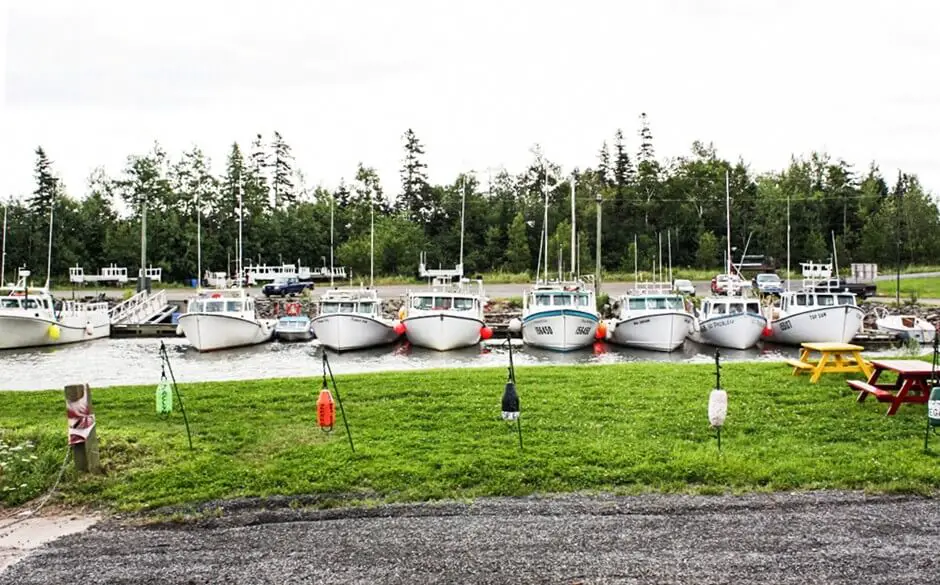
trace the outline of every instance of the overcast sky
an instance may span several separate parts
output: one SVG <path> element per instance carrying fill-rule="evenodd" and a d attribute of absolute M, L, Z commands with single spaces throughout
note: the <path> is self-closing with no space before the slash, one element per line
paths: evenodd
<path fill-rule="evenodd" d="M 281 131 L 310 183 L 334 187 L 342 176 L 351 179 L 358 161 L 377 168 L 387 191 L 398 192 L 403 130 L 412 127 L 426 146 L 431 181 L 451 180 L 460 170 L 500 167 L 519 172 L 531 159 L 530 146 L 540 142 L 547 157 L 565 168 L 594 166 L 600 144 L 622 126 L 631 151 L 636 151 L 639 113 L 648 112 L 659 158 L 685 155 L 694 140 L 712 141 L 725 158 L 743 157 L 757 172 L 784 167 L 792 155 L 823 149 L 863 169 L 874 159 L 892 182 L 898 168 L 918 174 L 929 190 L 940 194 L 940 59 L 939 10 L 928 1 L 796 1 L 788 0 L 600 2 L 442 1 L 187 0 L 181 1 L 30 0 L 5 3 L 0 12 L 0 63 L 5 62 L 0 197 L 32 191 L 33 149 L 43 145 L 72 195 L 84 195 L 88 172 L 100 165 L 117 174 L 128 154 L 146 152 L 156 139 L 173 155 L 196 144 L 204 148 L 218 171 L 233 140 L 247 146 L 255 132 Z"/>

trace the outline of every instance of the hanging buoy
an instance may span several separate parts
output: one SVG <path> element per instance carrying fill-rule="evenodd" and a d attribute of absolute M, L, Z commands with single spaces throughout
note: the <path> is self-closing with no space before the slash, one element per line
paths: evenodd
<path fill-rule="evenodd" d="M 400 321 L 403 321 L 406 317 L 407 313 L 406 308 L 403 306 L 399 309 L 398 313 L 398 317 Z"/>
<path fill-rule="evenodd" d="M 184 332 L 182 327 L 179 323 L 176 328 L 176 335 L 179 336 L 183 336 L 184 334 Z"/>
<path fill-rule="evenodd" d="M 329 432 L 333 428 L 335 421 L 335 410 L 334 401 L 329 389 L 325 388 L 321 390 L 317 403 L 317 416 L 318 424 L 322 430 Z"/>
<path fill-rule="evenodd" d="M 509 321 L 508 326 L 508 330 L 513 333 L 520 333 L 522 329 L 522 322 L 519 318 L 514 318 Z"/>
<path fill-rule="evenodd" d="M 60 338 L 61 331 L 58 325 L 54 324 L 51 324 L 48 329 L 48 335 L 50 339 L 54 341 Z"/>
<path fill-rule="evenodd" d="M 85 327 L 85 331 L 86 335 L 93 335 L 94 331 L 94 327 L 89 323 L 87 323 Z"/>
<path fill-rule="evenodd" d="M 156 390 L 156 412 L 163 415 L 168 414 L 172 411 L 172 389 L 169 381 L 164 377 L 160 382 Z"/>
<path fill-rule="evenodd" d="M 404 323 L 400 321 L 398 321 L 394 324 L 393 328 L 394 332 L 398 335 L 401 335 L 405 333 L 406 329 L 406 327 Z"/>
<path fill-rule="evenodd" d="M 506 383 L 504 392 L 501 403 L 502 409 L 501 415 L 504 420 L 514 420 L 519 417 L 520 403 L 514 382 L 510 381 Z"/>
<path fill-rule="evenodd" d="M 727 394 L 725 390 L 719 389 L 713 389 L 710 395 L 708 409 L 708 415 L 710 424 L 714 427 L 721 427 L 725 420 L 727 412 Z"/>
<path fill-rule="evenodd" d="M 480 335 L 483 340 L 487 340 L 493 337 L 493 333 L 492 329 L 486 326 L 482 326 L 480 330 Z"/>
<path fill-rule="evenodd" d="M 596 330 L 595 334 L 595 338 L 599 340 L 606 339 L 607 331 L 607 326 L 603 321 L 599 321 Z"/>
<path fill-rule="evenodd" d="M 772 328 L 769 324 L 763 329 L 762 334 L 763 337 L 768 337 L 772 336 L 773 332 Z"/>

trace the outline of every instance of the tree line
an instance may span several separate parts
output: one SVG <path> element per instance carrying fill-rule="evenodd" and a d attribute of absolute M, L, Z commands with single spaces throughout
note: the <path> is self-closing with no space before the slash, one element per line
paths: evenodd
<path fill-rule="evenodd" d="M 783 170 L 755 174 L 742 159 L 735 162 L 720 158 L 713 145 L 695 141 L 689 154 L 668 160 L 657 159 L 649 122 L 643 114 L 635 146 L 632 150 L 621 129 L 601 145 L 591 167 L 564 171 L 535 145 L 530 165 L 520 174 L 462 172 L 446 185 L 429 182 L 424 147 L 412 129 L 404 133 L 400 186 L 382 186 L 375 169 L 360 162 L 350 180 L 341 180 L 336 190 L 309 187 L 281 133 L 256 137 L 246 149 L 233 142 L 221 174 L 213 174 L 210 160 L 198 147 L 173 158 L 156 143 L 149 152 L 130 155 L 117 176 L 95 168 L 82 194 L 68 193 L 56 174 L 53 161 L 41 146 L 35 150 L 35 191 L 12 198 L 8 206 L 7 269 L 27 265 L 37 276 L 45 273 L 49 210 L 54 206 L 52 280 L 66 280 L 69 266 L 82 266 L 88 274 L 113 263 L 135 274 L 139 266 L 142 211 L 146 206 L 148 263 L 163 268 L 164 280 L 183 281 L 197 277 L 197 217 L 201 226 L 202 270 L 233 272 L 237 256 L 238 210 L 242 202 L 245 263 L 295 263 L 315 267 L 329 264 L 332 214 L 334 262 L 367 279 L 370 265 L 370 224 L 375 215 L 375 272 L 380 275 L 415 275 L 420 251 L 426 251 L 429 265 L 450 267 L 458 262 L 462 195 L 465 199 L 465 273 L 533 272 L 546 261 L 542 253 L 544 200 L 548 199 L 549 267 L 556 272 L 559 258 L 570 271 L 571 187 L 574 183 L 577 261 L 583 273 L 593 272 L 598 201 L 602 210 L 602 263 L 605 271 L 633 272 L 635 252 L 641 270 L 664 258 L 660 242 L 669 242 L 673 266 L 716 268 L 722 265 L 726 248 L 725 180 L 729 178 L 732 255 L 761 254 L 785 266 L 789 212 L 791 258 L 795 268 L 800 261 L 830 259 L 833 234 L 839 263 L 876 262 L 884 268 L 901 264 L 931 264 L 940 254 L 940 211 L 913 173 L 900 172 L 891 185 L 874 162 L 862 169 L 822 152 L 791 160 Z"/>

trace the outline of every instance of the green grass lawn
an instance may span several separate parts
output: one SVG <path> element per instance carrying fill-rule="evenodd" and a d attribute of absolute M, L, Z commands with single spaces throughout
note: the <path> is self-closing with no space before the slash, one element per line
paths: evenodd
<path fill-rule="evenodd" d="M 314 424 L 318 379 L 290 379 L 182 385 L 196 449 L 189 451 L 179 410 L 166 419 L 154 413 L 154 386 L 93 389 L 104 475 L 79 477 L 70 469 L 59 488 L 64 504 L 91 504 L 117 510 L 137 510 L 223 498 L 285 494 L 341 494 L 388 501 L 398 501 L 592 490 L 633 493 L 651 490 L 708 493 L 731 491 L 839 488 L 935 494 L 940 486 L 940 434 L 931 453 L 924 454 L 925 405 L 904 405 L 896 416 L 885 417 L 887 405 L 871 400 L 858 405 L 843 376 L 829 375 L 813 386 L 806 376 L 792 377 L 784 364 L 728 363 L 721 378 L 729 393 L 729 414 L 722 436 L 723 453 L 719 456 L 707 418 L 707 400 L 714 383 L 713 366 L 645 363 L 603 366 L 528 367 L 518 369 L 524 449 L 520 451 L 514 427 L 499 417 L 505 369 L 460 369 L 344 376 L 337 378 L 357 450 L 352 454 L 337 411 L 337 430 L 327 435 Z M 0 480 L 0 503 L 14 506 L 44 493 L 52 483 L 66 450 L 63 392 L 0 392 L 0 437 L 8 454 Z M 35 443 L 9 457 L 9 449 L 27 441 Z"/>
<path fill-rule="evenodd" d="M 904 302 L 909 300 L 913 297 L 920 299 L 936 299 L 940 298 L 940 278 L 933 277 L 925 278 L 903 278 L 903 274 L 900 282 L 901 300 Z M 877 281 L 878 296 L 896 297 L 897 283 L 894 279 L 889 281 Z"/>

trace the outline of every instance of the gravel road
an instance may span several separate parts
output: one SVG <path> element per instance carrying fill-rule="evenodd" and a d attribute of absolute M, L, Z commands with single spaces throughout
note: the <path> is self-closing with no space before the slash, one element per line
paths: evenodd
<path fill-rule="evenodd" d="M 471 503 L 440 503 L 318 510 L 240 508 L 194 524 L 135 526 L 112 519 L 83 534 L 65 537 L 48 545 L 0 575 L 0 582 L 21 585 L 45 583 L 185 583 L 291 584 L 296 583 L 553 583 L 576 584 L 601 583 L 813 583 L 894 584 L 935 582 L 940 574 L 940 507 L 937 500 L 908 496 L 866 496 L 860 493 L 820 492 L 815 493 L 732 496 L 574 496 L 482 499 Z"/>

